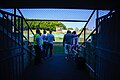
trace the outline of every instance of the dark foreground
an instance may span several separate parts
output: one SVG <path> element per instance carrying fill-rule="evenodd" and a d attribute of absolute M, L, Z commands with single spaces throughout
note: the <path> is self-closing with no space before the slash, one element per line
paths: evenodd
<path fill-rule="evenodd" d="M 43 59 L 43 64 L 41 64 L 35 65 L 26 70 L 24 74 L 23 80 L 90 80 L 90 79 L 87 73 L 86 74 L 86 70 L 82 70 L 78 69 L 73 61 L 71 62 L 67 62 L 64 57 L 66 55 L 62 54 L 56 54 L 51 58 Z"/>

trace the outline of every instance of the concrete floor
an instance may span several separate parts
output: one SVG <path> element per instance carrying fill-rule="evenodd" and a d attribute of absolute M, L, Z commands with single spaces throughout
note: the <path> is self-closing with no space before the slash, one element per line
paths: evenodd
<path fill-rule="evenodd" d="M 43 59 L 43 64 L 41 64 L 35 65 L 31 67 L 25 71 L 23 80 L 90 80 L 90 79 L 87 73 L 86 74 L 86 70 L 82 70 L 78 69 L 74 62 L 74 61 L 67 62 L 64 57 L 66 56 L 63 54 L 56 54 L 51 58 Z"/>

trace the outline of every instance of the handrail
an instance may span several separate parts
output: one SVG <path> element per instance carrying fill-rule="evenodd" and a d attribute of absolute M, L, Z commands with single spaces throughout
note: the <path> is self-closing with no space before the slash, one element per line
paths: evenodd
<path fill-rule="evenodd" d="M 87 22 L 84 27 L 85 28 L 89 22 L 93 15 L 95 11 L 95 9 L 90 16 Z"/>
<path fill-rule="evenodd" d="M 14 16 L 14 14 L 0 10 L 2 12 L 2 15 L 4 15 L 5 18 L 8 19 L 7 16 L 5 14 L 8 14 Z M 16 17 L 23 18 L 20 16 L 19 15 L 15 15 Z M 24 35 L 22 35 L 27 40 L 27 38 Z M 17 28 L 15 27 L 15 29 L 20 32 Z M 12 26 L 16 26 L 12 23 Z M 6 13 L 4 14 L 4 13 Z"/>
<path fill-rule="evenodd" d="M 30 27 L 29 27 L 29 25 L 25 19 L 21 12 L 19 9 L 18 10 L 20 12 L 21 16 L 10 13 L 9 12 L 5 12 L 6 11 L 0 10 L 2 14 L 3 14 L 6 19 L 8 19 L 7 16 L 5 14 L 7 14 L 14 16 L 24 19 L 25 23 L 26 23 L 33 35 L 33 36 L 34 34 Z M 25 38 L 25 40 L 28 40 L 27 37 L 24 36 L 24 35 L 22 35 L 24 39 Z M 21 32 L 16 27 L 14 27 L 18 31 Z M 16 26 L 12 23 L 12 26 Z M 4 13 L 6 13 L 4 14 Z M 29 42 L 29 43 L 31 43 Z"/>
<path fill-rule="evenodd" d="M 94 10 L 87 21 L 84 27 L 80 33 L 80 36 L 86 27 L 88 23 L 93 15 L 95 11 L 96 10 Z"/>
<path fill-rule="evenodd" d="M 105 15 L 98 18 L 97 17 L 97 21 L 99 19 L 105 18 L 115 13 L 116 12 L 109 12 L 109 13 Z"/>
<path fill-rule="evenodd" d="M 97 20 L 108 17 L 109 16 L 112 14 L 114 14 L 114 12 L 109 12 L 108 14 L 103 16 L 96 19 Z M 96 30 L 99 26 L 98 27 L 94 29 L 86 39 L 87 40 Z"/>
<path fill-rule="evenodd" d="M 1 10 L 0 11 L 0 12 L 10 15 L 22 18 L 21 16 L 17 15 L 15 15 L 11 13 Z"/>
<path fill-rule="evenodd" d="M 87 39 L 96 31 L 96 27 L 85 40 L 86 41 L 87 41 Z M 81 47 L 83 47 L 83 45 L 85 42 L 82 42 L 80 46 L 79 45 L 79 49 Z M 84 47 L 85 49 L 85 46 Z"/>
<path fill-rule="evenodd" d="M 36 56 L 33 54 L 27 49 L 23 47 L 24 49 L 25 50 L 31 54 L 31 55 Z"/>
<path fill-rule="evenodd" d="M 29 26 L 29 25 L 23 15 L 21 11 L 17 8 L 17 9 L 22 17 L 29 28 L 33 35 L 34 35 L 34 34 L 30 27 Z"/>
<path fill-rule="evenodd" d="M 86 41 L 87 41 L 87 39 L 96 31 L 96 27 L 85 40 Z M 82 42 L 80 46 L 79 47 L 79 48 L 82 47 L 82 46 L 85 42 Z"/>
<path fill-rule="evenodd" d="M 85 42 L 96 30 L 96 28 L 95 28 L 86 39 Z"/>
<path fill-rule="evenodd" d="M 85 25 L 81 32 L 80 32 L 80 36 L 86 27 L 92 17 L 95 11 L 95 9 L 90 16 L 86 24 Z M 85 42 L 82 42 L 81 45 L 79 47 L 81 47 Z M 88 39 L 90 36 L 87 37 Z M 86 41 L 87 39 L 84 40 Z M 93 30 L 94 31 L 94 30 Z M 94 33 L 94 32 L 93 33 Z"/>
<path fill-rule="evenodd" d="M 28 30 L 29 28 L 32 33 L 34 36 L 34 34 L 26 20 L 23 15 L 21 11 L 17 8 L 17 9 L 24 20 L 28 27 Z M 31 55 L 36 56 L 30 52 L 30 51 L 25 48 L 23 47 L 26 51 L 27 50 L 27 53 L 28 51 Z M 28 39 L 28 43 L 31 43 L 29 41 Z M 29 33 L 28 32 L 28 34 L 29 34 Z"/>
<path fill-rule="evenodd" d="M 10 14 L 8 15 L 16 16 L 20 18 L 25 19 L 22 15 L 22 17 L 18 15 L 15 15 L 11 13 L 0 10 L 0 11 L 5 18 L 9 20 L 7 16 L 4 14 Z M 23 34 L 22 37 L 24 37 L 27 41 L 27 39 Z M 19 30 L 15 27 L 16 29 L 16 30 L 20 32 L 20 30 Z M 12 22 L 12 26 L 15 26 L 14 24 Z M 31 52 L 26 49 L 30 54 Z M 20 46 L 20 43 L 16 43 L 19 44 Z M 28 42 L 30 43 L 29 40 Z M 24 46 L 23 48 L 25 49 Z M 27 23 L 27 22 L 26 21 L 26 23 Z M 29 26 L 29 25 L 28 24 L 28 26 Z M 33 54 L 32 53 L 32 55 L 33 55 Z"/>

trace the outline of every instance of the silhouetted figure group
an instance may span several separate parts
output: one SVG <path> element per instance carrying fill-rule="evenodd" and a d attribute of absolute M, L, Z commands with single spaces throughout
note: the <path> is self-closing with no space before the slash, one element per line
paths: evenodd
<path fill-rule="evenodd" d="M 46 34 L 46 30 L 43 31 L 43 34 L 41 34 L 39 28 L 38 30 L 37 28 L 36 33 L 34 36 L 34 41 L 35 55 L 36 53 L 35 60 L 35 64 L 42 63 L 42 62 L 41 58 L 45 58 L 52 57 L 53 53 L 53 41 L 55 41 L 54 35 L 53 35 L 51 30 L 50 29 L 49 34 Z M 65 35 L 64 34 L 63 41 L 63 46 L 65 51 L 66 57 L 64 58 L 68 61 L 69 56 L 72 50 L 76 50 L 78 46 L 78 38 L 80 35 L 79 33 L 77 36 L 76 31 L 73 31 L 72 34 L 70 30 L 69 29 Z M 75 55 L 76 55 L 73 51 L 73 54 L 72 54 L 75 59 Z M 49 56 L 48 54 L 49 52 Z"/>
<path fill-rule="evenodd" d="M 64 34 L 63 42 L 64 50 L 66 55 L 65 59 L 68 61 L 70 55 L 71 55 L 71 50 L 74 49 L 76 50 L 78 45 L 78 38 L 80 35 L 79 33 L 77 36 L 76 31 L 73 31 L 72 34 L 70 30 L 69 29 L 65 35 Z M 75 55 L 72 57 L 75 57 L 76 54 L 72 54 L 73 55 Z"/>
<path fill-rule="evenodd" d="M 53 53 L 53 41 L 55 41 L 54 35 L 53 35 L 51 30 L 50 29 L 49 34 L 46 34 L 46 30 L 43 31 L 43 34 L 41 34 L 39 28 L 38 30 L 37 28 L 36 33 L 34 36 L 34 47 L 36 56 L 35 57 L 35 65 L 41 63 L 42 63 L 42 58 L 47 58 L 48 57 L 48 53 L 49 53 L 49 57 L 52 57 Z"/>

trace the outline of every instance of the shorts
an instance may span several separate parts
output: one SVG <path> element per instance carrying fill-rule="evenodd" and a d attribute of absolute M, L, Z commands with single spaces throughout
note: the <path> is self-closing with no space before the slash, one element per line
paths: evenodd
<path fill-rule="evenodd" d="M 64 48 L 65 52 L 65 54 L 70 54 L 72 46 L 69 44 L 65 44 Z"/>

